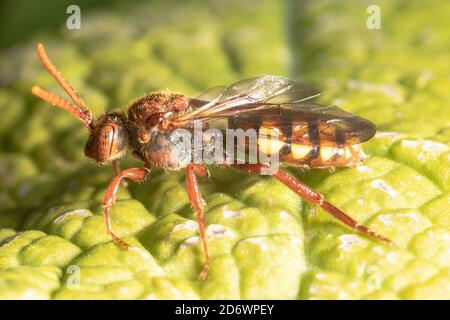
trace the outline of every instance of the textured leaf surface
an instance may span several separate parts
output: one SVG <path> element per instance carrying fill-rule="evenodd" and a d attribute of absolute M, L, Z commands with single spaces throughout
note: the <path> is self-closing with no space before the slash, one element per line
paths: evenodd
<path fill-rule="evenodd" d="M 69 31 L 63 28 L 49 36 L 39 36 L 21 47 L 2 52 L 0 56 L 0 110 L 0 143 L 0 298 L 70 299 L 75 298 L 135 299 L 140 298 L 180 299 L 220 298 L 227 299 L 397 299 L 450 298 L 450 107 L 450 71 L 447 17 L 450 2 L 405 1 L 381 2 L 382 30 L 367 30 L 367 8 L 373 1 L 288 1 L 233 1 L 169 5 L 162 2 L 85 14 L 81 31 Z M 153 90 L 169 87 L 192 95 L 214 85 L 231 83 L 241 78 L 263 74 L 283 74 L 318 84 L 324 92 L 321 102 L 336 105 L 370 119 L 379 126 L 379 134 L 364 146 L 369 159 L 360 167 L 326 171 L 289 171 L 322 192 L 329 200 L 361 222 L 395 241 L 392 248 L 352 232 L 320 209 L 304 203 L 294 193 L 270 177 L 247 176 L 230 170 L 211 168 L 212 178 L 201 185 L 207 205 L 207 229 L 213 265 L 207 281 L 197 280 L 202 258 L 194 212 L 190 207 L 184 185 L 184 173 L 152 173 L 147 183 L 122 188 L 112 212 L 113 227 L 117 234 L 135 246 L 136 250 L 124 251 L 111 242 L 104 230 L 100 202 L 104 189 L 112 177 L 111 168 L 95 167 L 82 157 L 82 148 L 87 135 L 78 121 L 29 95 L 32 83 L 58 90 L 36 59 L 33 47 L 37 41 L 44 42 L 50 55 L 97 116 L 105 109 L 124 108 L 134 99 Z M 125 167 L 137 164 L 127 159 Z"/>

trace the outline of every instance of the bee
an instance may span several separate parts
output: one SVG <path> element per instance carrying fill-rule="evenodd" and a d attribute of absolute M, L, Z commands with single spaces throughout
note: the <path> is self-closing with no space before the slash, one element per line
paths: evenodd
<path fill-rule="evenodd" d="M 182 153 L 179 145 L 173 137 L 181 129 L 193 133 L 196 122 L 201 121 L 200 140 L 200 150 L 204 149 L 217 141 L 206 133 L 207 129 L 216 129 L 223 133 L 224 121 L 227 130 L 253 130 L 258 133 L 254 146 L 260 155 L 276 155 L 282 165 L 293 167 L 331 169 L 359 164 L 365 159 L 360 144 L 375 136 L 376 128 L 373 123 L 337 107 L 322 105 L 311 101 L 321 93 L 311 86 L 279 76 L 263 76 L 243 80 L 226 87 L 222 86 L 211 88 L 195 98 L 189 98 L 183 94 L 170 91 L 153 92 L 140 98 L 130 105 L 126 114 L 116 111 L 104 113 L 96 120 L 82 100 L 49 59 L 42 44 L 37 44 L 36 51 L 42 64 L 69 96 L 72 102 L 34 85 L 31 91 L 34 95 L 68 112 L 83 122 L 90 134 L 84 150 L 85 155 L 99 164 L 111 164 L 116 173 L 105 193 L 102 201 L 104 222 L 108 234 L 114 242 L 125 249 L 129 249 L 130 245 L 118 237 L 111 227 L 110 212 L 120 185 L 127 179 L 134 181 L 144 181 L 152 168 L 161 168 L 167 171 L 186 170 L 186 186 L 189 199 L 196 215 L 204 258 L 200 279 L 206 279 L 210 265 L 210 260 L 205 225 L 205 203 L 199 191 L 198 178 L 209 177 L 209 172 L 204 162 L 192 161 L 191 155 L 198 151 L 191 143 Z M 292 176 L 264 161 L 252 161 L 245 159 L 219 161 L 219 165 L 226 166 L 252 174 L 267 172 L 307 201 L 321 207 L 347 226 L 373 238 L 388 243 L 392 241 L 361 224 L 324 199 L 322 195 Z M 118 163 L 129 149 L 132 155 L 143 162 L 143 166 L 118 171 Z M 251 139 L 245 138 L 234 145 L 246 154 L 252 149 Z"/>

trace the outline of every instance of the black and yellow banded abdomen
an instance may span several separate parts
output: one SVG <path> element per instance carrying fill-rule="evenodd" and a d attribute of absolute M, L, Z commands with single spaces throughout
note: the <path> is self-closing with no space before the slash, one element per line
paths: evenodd
<path fill-rule="evenodd" d="M 348 142 L 338 144 L 329 142 L 321 143 L 321 135 L 319 130 L 322 126 L 315 126 L 305 125 L 310 132 L 306 135 L 302 135 L 302 139 L 297 139 L 298 124 L 294 123 L 291 137 L 285 137 L 279 128 L 267 127 L 263 123 L 258 130 L 258 151 L 270 155 L 278 151 L 280 161 L 288 165 L 293 166 L 319 168 L 339 167 L 353 165 L 360 163 L 364 157 L 360 144 L 351 144 Z M 278 139 L 272 139 L 275 135 Z"/>
<path fill-rule="evenodd" d="M 358 136 L 350 134 L 348 130 L 338 120 L 332 119 L 320 121 L 313 119 L 296 120 L 293 115 L 288 123 L 287 116 L 279 113 L 263 117 L 238 117 L 229 121 L 229 128 L 237 129 L 238 128 L 245 130 L 252 129 L 256 131 L 258 135 L 257 143 L 258 151 L 264 154 L 271 155 L 278 153 L 279 161 L 286 165 L 300 167 L 323 168 L 330 168 L 355 165 L 361 163 L 365 156 L 362 150 Z M 248 141 L 246 141 L 246 150 L 248 150 Z M 283 121 L 279 120 L 281 115 Z"/>

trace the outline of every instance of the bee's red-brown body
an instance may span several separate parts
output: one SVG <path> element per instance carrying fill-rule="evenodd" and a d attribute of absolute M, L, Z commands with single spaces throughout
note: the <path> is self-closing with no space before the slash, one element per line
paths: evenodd
<path fill-rule="evenodd" d="M 107 112 L 95 121 L 88 108 L 47 57 L 43 45 L 39 44 L 36 49 L 41 62 L 71 98 L 75 105 L 37 86 L 32 88 L 33 94 L 76 116 L 84 123 L 90 134 L 85 147 L 85 155 L 100 164 L 111 163 L 117 173 L 106 190 L 103 200 L 104 215 L 106 230 L 115 242 L 125 248 L 130 246 L 113 233 L 110 221 L 109 210 L 114 201 L 118 189 L 124 179 L 143 181 L 152 168 L 161 168 L 165 170 L 175 170 L 186 169 L 186 183 L 188 196 L 197 215 L 200 237 L 205 257 L 205 263 L 200 276 L 206 277 L 210 264 L 205 228 L 204 203 L 199 191 L 197 177 L 207 177 L 209 174 L 204 162 L 193 161 L 192 155 L 199 151 L 195 149 L 195 121 L 202 121 L 200 129 L 200 151 L 218 142 L 206 131 L 213 127 L 216 120 L 227 120 L 227 129 L 254 130 L 258 135 L 254 143 L 259 155 L 276 155 L 283 165 L 312 168 L 332 168 L 360 164 L 364 156 L 359 144 L 369 139 L 375 134 L 375 127 L 371 122 L 334 107 L 323 106 L 309 101 L 320 94 L 314 88 L 282 77 L 266 76 L 244 80 L 227 87 L 214 88 L 195 99 L 191 99 L 182 94 L 166 91 L 149 94 L 135 101 L 128 109 L 128 114 L 120 112 Z M 343 212 L 324 200 L 323 196 L 301 182 L 265 162 L 231 161 L 226 160 L 217 162 L 252 174 L 259 174 L 263 171 L 272 175 L 306 200 L 320 206 L 347 225 L 379 240 L 390 242 L 386 238 L 361 225 Z M 144 163 L 142 167 L 117 171 L 117 162 L 125 155 L 127 150 L 131 150 L 133 155 Z M 176 142 L 179 128 L 194 135 L 194 143 L 186 150 Z M 252 147 L 249 139 L 245 139 L 236 144 L 247 154 Z"/>

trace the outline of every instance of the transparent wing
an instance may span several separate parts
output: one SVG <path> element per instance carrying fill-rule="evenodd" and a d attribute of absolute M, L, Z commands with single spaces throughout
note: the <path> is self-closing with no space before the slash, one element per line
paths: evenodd
<path fill-rule="evenodd" d="M 227 87 L 225 86 L 216 86 L 211 88 L 210 88 L 198 94 L 195 98 L 196 100 L 209 101 L 213 100 L 214 99 L 222 93 Z"/>
<path fill-rule="evenodd" d="M 246 79 L 238 82 L 226 88 L 219 96 L 219 103 L 242 94 L 246 96 L 249 102 L 261 101 L 280 104 L 283 103 L 297 102 L 311 99 L 320 95 L 320 91 L 308 85 L 280 76 L 263 76 Z"/>
<path fill-rule="evenodd" d="M 276 76 L 261 76 L 240 81 L 226 88 L 220 87 L 212 88 L 199 96 L 206 96 L 213 92 L 218 92 L 217 96 L 212 100 L 201 105 L 201 99 L 192 99 L 191 101 L 193 106 L 192 111 L 177 116 L 177 119 L 171 119 L 175 122 L 184 122 L 196 119 L 216 119 L 222 117 L 234 116 L 239 113 L 273 108 L 275 105 L 296 103 L 314 98 L 320 95 L 320 91 L 310 86 L 284 77 Z"/>

